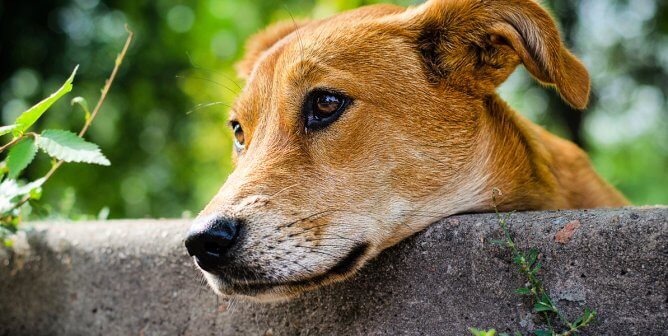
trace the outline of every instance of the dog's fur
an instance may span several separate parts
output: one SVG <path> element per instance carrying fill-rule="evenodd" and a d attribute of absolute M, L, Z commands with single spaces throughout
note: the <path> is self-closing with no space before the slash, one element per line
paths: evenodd
<path fill-rule="evenodd" d="M 199 216 L 200 223 L 213 216 L 238 217 L 244 224 L 243 238 L 234 249 L 234 265 L 228 266 L 228 274 L 204 274 L 216 292 L 266 300 L 286 297 L 353 275 L 368 259 L 442 217 L 465 212 L 493 211 L 492 197 L 494 187 L 504 192 L 497 205 L 500 210 L 558 209 L 623 206 L 628 201 L 594 172 L 585 153 L 572 143 L 556 137 L 519 115 L 500 99 L 495 89 L 522 63 L 539 82 L 554 87 L 569 104 L 583 110 L 589 99 L 589 78 L 585 67 L 564 47 L 557 28 L 547 12 L 532 0 L 434 0 L 412 8 L 383 5 L 365 7 L 323 20 L 279 23 L 268 28 L 248 41 L 246 58 L 238 64 L 239 75 L 248 81 L 230 115 L 243 126 L 246 144 L 244 151 L 235 156 L 236 168 L 220 191 Z M 302 112 L 305 96 L 315 88 L 330 88 L 352 97 L 353 102 L 338 120 L 324 130 L 306 132 Z"/>

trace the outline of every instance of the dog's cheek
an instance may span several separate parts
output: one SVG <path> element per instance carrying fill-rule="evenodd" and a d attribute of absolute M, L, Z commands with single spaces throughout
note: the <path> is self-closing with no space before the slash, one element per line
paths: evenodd
<path fill-rule="evenodd" d="M 432 194 L 439 190 L 441 186 L 440 178 L 442 174 L 426 160 L 415 159 L 413 162 L 400 165 L 393 169 L 390 174 L 392 177 L 391 184 L 392 188 L 398 194 L 408 199 L 415 201 Z"/>

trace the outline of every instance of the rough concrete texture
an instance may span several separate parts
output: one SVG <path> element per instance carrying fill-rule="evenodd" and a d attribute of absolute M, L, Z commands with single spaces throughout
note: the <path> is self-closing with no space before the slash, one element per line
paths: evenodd
<path fill-rule="evenodd" d="M 444 220 L 385 252 L 353 279 L 309 293 L 293 301 L 269 304 L 249 303 L 218 298 L 205 286 L 181 243 L 189 223 L 180 220 L 116 221 L 72 224 L 40 225 L 11 251 L 0 251 L 0 335 L 385 335 L 466 335 L 469 326 L 528 331 L 540 322 L 532 317 L 530 303 L 513 292 L 525 282 L 511 265 L 509 255 L 489 242 L 500 237 L 498 222 L 493 214 L 456 216 Z M 536 247 L 542 251 L 543 279 L 557 305 L 572 317 L 586 306 L 599 312 L 598 320 L 583 335 L 668 335 L 667 287 L 668 265 L 668 207 L 551 212 L 515 213 L 510 218 L 511 230 L 521 248 Z M 575 219 L 581 222 L 566 244 L 555 242 L 556 234 Z"/>

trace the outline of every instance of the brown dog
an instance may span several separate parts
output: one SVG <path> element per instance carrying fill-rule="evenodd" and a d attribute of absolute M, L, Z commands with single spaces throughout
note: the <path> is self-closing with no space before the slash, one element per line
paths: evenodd
<path fill-rule="evenodd" d="M 491 199 L 494 187 L 504 191 L 497 207 L 502 210 L 556 209 L 623 206 L 628 202 L 593 171 L 586 154 L 575 145 L 549 133 L 516 113 L 499 98 L 495 90 L 522 63 L 539 82 L 555 87 L 568 104 L 581 109 L 587 105 L 590 85 L 587 70 L 562 44 L 558 30 L 547 12 L 532 0 L 434 0 L 412 9 L 378 4 L 317 21 L 279 23 L 254 36 L 248 44 L 247 55 L 237 69 L 248 82 L 231 112 L 231 125 L 235 132 L 236 168 L 217 195 L 199 215 L 185 244 L 216 293 L 245 296 L 261 300 L 287 297 L 353 275 L 368 259 L 440 218 L 462 212 L 481 212 L 493 210 Z"/>

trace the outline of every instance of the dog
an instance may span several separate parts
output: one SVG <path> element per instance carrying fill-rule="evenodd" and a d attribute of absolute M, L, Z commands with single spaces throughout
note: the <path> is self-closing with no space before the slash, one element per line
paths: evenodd
<path fill-rule="evenodd" d="M 579 110 L 588 105 L 590 86 L 589 74 L 581 62 L 566 48 L 550 15 L 534 0 L 432 0 L 418 6 L 370 5 L 325 19 L 276 23 L 249 39 L 245 58 L 236 66 L 246 85 L 230 111 L 230 125 L 234 134 L 235 169 L 215 197 L 197 217 L 186 239 L 186 248 L 216 294 L 261 301 L 285 299 L 353 275 L 373 256 L 444 217 L 460 213 L 519 210 L 537 210 L 626 206 L 627 200 L 595 173 L 585 153 L 574 144 L 549 133 L 518 114 L 499 97 L 496 90 L 520 64 L 540 83 L 554 87 L 565 101 Z M 504 194 L 494 205 L 491 197 L 497 188 Z"/>

